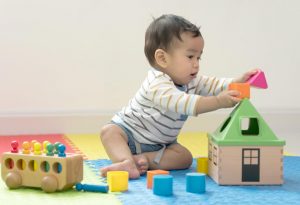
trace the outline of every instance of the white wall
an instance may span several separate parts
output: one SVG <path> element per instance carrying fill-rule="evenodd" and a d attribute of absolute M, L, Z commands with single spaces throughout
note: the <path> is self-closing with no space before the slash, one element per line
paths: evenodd
<path fill-rule="evenodd" d="M 299 23 L 300 15 L 300 0 L 225 0 L 221 1 L 201 0 L 150 0 L 128 0 L 124 1 L 98 0 L 54 0 L 50 1 L 36 0 L 0 0 L 0 117 L 23 116 L 63 115 L 112 114 L 126 104 L 138 89 L 149 67 L 143 52 L 144 33 L 153 16 L 157 17 L 165 13 L 172 13 L 184 16 L 201 27 L 201 31 L 205 39 L 205 48 L 201 64 L 202 73 L 209 75 L 235 77 L 250 68 L 258 67 L 264 70 L 269 84 L 269 90 L 252 90 L 252 102 L 258 109 L 285 112 L 300 112 L 300 93 L 296 91 L 297 83 L 300 73 L 299 41 L 300 31 Z"/>

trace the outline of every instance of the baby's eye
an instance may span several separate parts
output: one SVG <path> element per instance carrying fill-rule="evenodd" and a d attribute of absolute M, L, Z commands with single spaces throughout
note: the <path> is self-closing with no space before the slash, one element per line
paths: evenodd
<path fill-rule="evenodd" d="M 197 57 L 198 62 L 200 59 L 201 61 L 201 57 Z"/>
<path fill-rule="evenodd" d="M 192 59 L 193 57 L 194 56 L 191 55 L 187 56 L 189 59 Z"/>

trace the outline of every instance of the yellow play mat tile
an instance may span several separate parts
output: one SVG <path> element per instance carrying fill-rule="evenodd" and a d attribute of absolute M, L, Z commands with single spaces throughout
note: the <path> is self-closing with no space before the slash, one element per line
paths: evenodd
<path fill-rule="evenodd" d="M 76 147 L 83 153 L 87 156 L 89 160 L 102 159 L 108 159 L 108 157 L 105 151 L 100 139 L 99 134 L 66 134 L 66 137 L 73 142 Z"/>
<path fill-rule="evenodd" d="M 66 134 L 66 137 L 71 141 L 72 141 L 75 146 L 91 160 L 98 159 L 108 159 L 108 157 L 105 151 L 100 139 L 99 134 Z M 178 138 L 178 142 L 189 149 L 192 153 L 194 157 L 205 156 L 207 156 L 207 133 L 191 132 L 187 132 L 185 133 L 181 133 Z"/>
<path fill-rule="evenodd" d="M 178 142 L 190 150 L 194 158 L 202 156 L 203 157 L 208 155 L 208 142 L 207 133 L 205 132 L 183 132 L 185 133 L 181 133 L 178 138 Z"/>

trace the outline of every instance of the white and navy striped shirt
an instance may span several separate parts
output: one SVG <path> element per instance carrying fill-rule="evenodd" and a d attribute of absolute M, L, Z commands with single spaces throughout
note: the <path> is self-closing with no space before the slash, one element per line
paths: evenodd
<path fill-rule="evenodd" d="M 175 141 L 188 116 L 196 116 L 196 103 L 198 98 L 202 96 L 216 95 L 228 86 L 232 79 L 224 78 L 218 79 L 214 77 L 199 76 L 191 81 L 190 83 L 184 86 L 176 86 L 170 77 L 166 74 L 152 68 L 148 73 L 148 74 L 141 87 L 135 95 L 133 99 L 130 100 L 129 104 L 125 107 L 113 117 L 112 121 L 120 123 L 130 130 L 133 134 L 133 136 L 139 143 L 152 144 L 167 144 Z"/>

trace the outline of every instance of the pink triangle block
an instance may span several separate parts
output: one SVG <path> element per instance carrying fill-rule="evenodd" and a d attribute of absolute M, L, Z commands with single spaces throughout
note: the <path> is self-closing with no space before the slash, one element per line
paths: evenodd
<path fill-rule="evenodd" d="M 259 70 L 256 74 L 251 77 L 250 78 L 247 82 L 252 86 L 264 89 L 267 89 L 268 87 L 265 76 L 263 71 Z"/>

